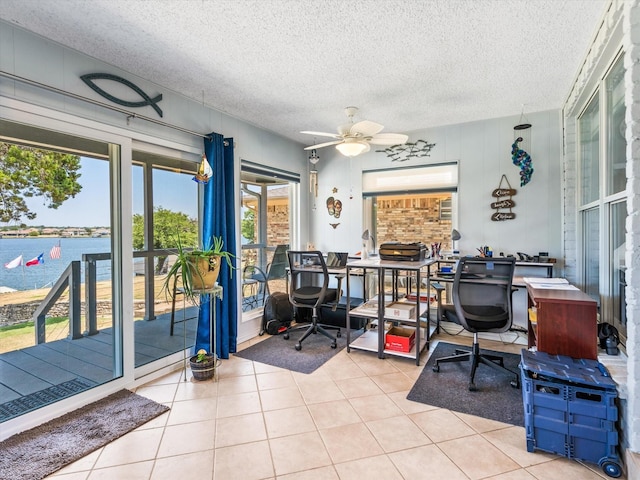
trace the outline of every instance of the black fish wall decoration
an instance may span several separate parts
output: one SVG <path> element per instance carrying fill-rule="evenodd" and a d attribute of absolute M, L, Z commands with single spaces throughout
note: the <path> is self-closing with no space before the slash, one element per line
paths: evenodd
<path fill-rule="evenodd" d="M 163 117 L 163 113 L 157 104 L 162 98 L 162 93 L 153 98 L 148 95 L 141 89 L 130 81 L 116 75 L 104 73 L 84 74 L 80 77 L 90 88 L 103 97 L 117 104 L 124 106 L 137 108 L 138 107 L 151 106 L 157 112 L 160 117 Z M 117 82 L 126 86 L 134 91 L 144 99 L 143 101 L 135 102 L 120 99 L 115 97 L 96 85 L 95 80 L 107 80 Z"/>

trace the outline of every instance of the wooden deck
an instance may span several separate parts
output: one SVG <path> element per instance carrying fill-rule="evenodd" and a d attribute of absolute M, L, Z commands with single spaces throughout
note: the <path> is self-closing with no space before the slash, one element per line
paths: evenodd
<path fill-rule="evenodd" d="M 114 378 L 113 338 L 112 328 L 100 330 L 97 335 L 85 336 L 76 340 L 68 339 L 58 340 L 10 352 L 0 354 L 0 423 L 110 380 Z M 174 353 L 182 351 L 186 346 L 190 347 L 194 345 L 197 322 L 197 308 L 193 307 L 185 311 L 186 321 L 175 325 L 174 335 L 170 337 L 170 314 L 159 315 L 154 321 L 138 321 L 134 322 L 135 342 L 135 366 L 138 367 Z M 176 312 L 176 321 L 182 318 L 182 312 Z M 183 337 L 183 326 L 186 333 Z"/>

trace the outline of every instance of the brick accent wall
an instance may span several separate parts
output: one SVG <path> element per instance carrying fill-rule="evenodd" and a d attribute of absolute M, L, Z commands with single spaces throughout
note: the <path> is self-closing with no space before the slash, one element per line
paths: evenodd
<path fill-rule="evenodd" d="M 392 241 L 409 242 L 422 242 L 427 245 L 438 242 L 442 243 L 441 249 L 444 251 L 452 249 L 451 242 L 451 235 L 452 223 L 450 219 L 440 219 L 441 205 L 442 201 L 451 199 L 451 195 L 439 196 L 412 196 L 397 197 L 378 197 L 377 202 L 377 237 L 376 242 L 378 246 L 383 243 Z"/>
<path fill-rule="evenodd" d="M 267 207 L 267 223 L 268 227 L 267 232 L 267 244 L 271 246 L 290 243 L 289 236 L 289 207 L 288 203 L 279 203 L 270 203 Z"/>

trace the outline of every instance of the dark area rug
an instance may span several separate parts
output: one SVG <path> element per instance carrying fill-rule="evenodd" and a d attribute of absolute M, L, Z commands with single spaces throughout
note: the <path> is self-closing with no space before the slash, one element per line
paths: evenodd
<path fill-rule="evenodd" d="M 468 390 L 470 367 L 470 361 L 455 363 L 441 363 L 439 374 L 431 370 L 436 358 L 454 354 L 456 348 L 470 348 L 443 342 L 439 342 L 420 375 L 407 397 L 410 400 L 519 426 L 524 426 L 524 410 L 521 389 L 514 388 L 509 384 L 513 377 L 481 364 L 476 371 L 475 382 L 478 389 L 475 393 Z M 481 352 L 502 355 L 506 367 L 515 372 L 519 372 L 520 355 L 511 354 L 481 349 Z"/>
<path fill-rule="evenodd" d="M 27 431 L 20 433 L 0 442 L 0 480 L 42 479 L 54 472 L 90 453 L 170 409 L 166 406 L 162 405 L 126 390 L 121 391 Z"/>
<path fill-rule="evenodd" d="M 240 357 L 266 364 L 306 374 L 310 374 L 339 352 L 346 347 L 346 332 L 342 331 L 342 336 L 337 339 L 337 349 L 331 349 L 331 340 L 320 334 L 312 334 L 304 340 L 300 351 L 295 351 L 295 345 L 305 330 L 292 331 L 288 340 L 281 335 L 272 336 L 235 354 Z M 351 341 L 361 334 L 362 330 L 351 331 Z"/>

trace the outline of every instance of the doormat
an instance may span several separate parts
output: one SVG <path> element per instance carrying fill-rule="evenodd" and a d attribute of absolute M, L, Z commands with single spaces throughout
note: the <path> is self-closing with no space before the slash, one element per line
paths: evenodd
<path fill-rule="evenodd" d="M 96 383 L 81 378 L 77 378 L 72 380 L 56 385 L 47 388 L 4 403 L 0 404 L 0 423 L 10 419 L 73 395 L 93 387 Z"/>
<path fill-rule="evenodd" d="M 235 354 L 236 356 L 266 364 L 306 374 L 310 374 L 346 347 L 346 332 L 343 332 L 341 337 L 337 338 L 337 348 L 331 348 L 331 340 L 320 334 L 312 334 L 304 340 L 300 351 L 294 350 L 298 339 L 303 335 L 304 330 L 290 332 L 290 338 L 286 341 L 282 335 L 272 336 Z M 363 330 L 351 331 L 351 340 L 358 337 Z"/>
<path fill-rule="evenodd" d="M 0 480 L 42 479 L 54 472 L 94 451 L 152 419 L 169 410 L 169 407 L 157 403 L 126 390 L 122 390 L 109 396 L 36 427 L 8 438 L 0 443 Z"/>
<path fill-rule="evenodd" d="M 479 365 L 474 378 L 478 390 L 474 392 L 468 390 L 470 367 L 470 361 L 439 364 L 441 369 L 438 373 L 431 371 L 436 359 L 454 354 L 456 348 L 468 349 L 472 348 L 443 342 L 439 342 L 407 397 L 410 400 L 451 410 L 518 426 L 524 426 L 524 409 L 521 389 L 513 388 L 509 383 L 514 377 L 485 365 Z M 495 354 L 503 357 L 505 367 L 515 372 L 519 372 L 520 355 L 481 349 L 481 353 Z"/>

